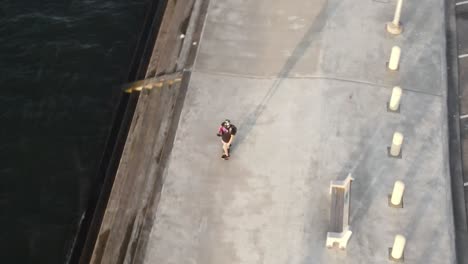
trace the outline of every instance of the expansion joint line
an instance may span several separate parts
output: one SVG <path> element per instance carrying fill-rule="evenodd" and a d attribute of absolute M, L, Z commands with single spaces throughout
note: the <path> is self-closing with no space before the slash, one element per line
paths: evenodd
<path fill-rule="evenodd" d="M 382 89 L 386 89 L 393 88 L 393 86 L 358 80 L 349 79 L 331 76 L 320 75 L 312 76 L 313 75 L 307 76 L 288 76 L 284 77 L 272 76 L 264 76 L 254 75 L 238 74 L 222 72 L 206 70 L 195 70 L 194 68 L 193 72 L 195 73 L 197 72 L 207 74 L 222 76 L 235 77 L 239 78 L 252 79 L 266 79 L 270 80 L 283 79 L 307 79 L 314 80 L 312 79 L 323 80 L 327 80 L 343 82 L 361 84 L 370 86 L 374 86 Z M 421 91 L 410 89 L 404 89 L 405 91 L 432 96 L 438 97 L 442 97 L 442 94 L 437 94 Z"/>

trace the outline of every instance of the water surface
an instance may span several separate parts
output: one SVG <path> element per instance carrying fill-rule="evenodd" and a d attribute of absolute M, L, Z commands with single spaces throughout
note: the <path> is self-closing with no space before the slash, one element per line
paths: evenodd
<path fill-rule="evenodd" d="M 145 0 L 1 0 L 0 5 L 0 175 L 0 227 L 1 255 L 2 263 L 66 263 L 81 218 L 88 204 L 88 198 L 97 177 L 96 173 L 111 123 L 113 110 L 120 92 L 119 84 L 126 81 L 131 60 L 144 18 Z"/>

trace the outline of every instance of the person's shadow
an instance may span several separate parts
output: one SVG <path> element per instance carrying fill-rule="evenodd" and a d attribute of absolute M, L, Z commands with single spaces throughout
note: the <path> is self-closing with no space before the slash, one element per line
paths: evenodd
<path fill-rule="evenodd" d="M 330 7 L 328 0 L 322 7 L 321 11 L 315 18 L 315 20 L 304 35 L 304 36 L 298 44 L 277 75 L 275 81 L 253 111 L 248 114 L 246 118 L 244 118 L 238 126 L 237 140 L 234 141 L 234 144 L 231 149 L 234 150 L 240 146 L 248 136 L 253 128 L 254 128 L 259 118 L 264 111 L 282 83 L 289 75 L 296 65 L 320 34 L 323 28 L 326 24 L 326 20 L 329 15 L 326 11 L 332 11 L 332 13 L 341 2 L 337 2 L 334 7 Z"/>

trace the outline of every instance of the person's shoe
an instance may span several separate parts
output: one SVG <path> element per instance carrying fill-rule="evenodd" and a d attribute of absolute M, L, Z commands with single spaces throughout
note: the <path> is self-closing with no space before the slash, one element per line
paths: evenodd
<path fill-rule="evenodd" d="M 228 156 L 227 156 L 224 154 L 220 157 L 226 160 L 230 157 Z"/>

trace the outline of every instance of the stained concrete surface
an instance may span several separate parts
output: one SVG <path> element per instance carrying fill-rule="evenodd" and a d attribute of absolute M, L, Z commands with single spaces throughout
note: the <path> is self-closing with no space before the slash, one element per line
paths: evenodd
<path fill-rule="evenodd" d="M 404 263 L 455 263 L 454 238 L 447 146 L 445 48 L 443 1 L 405 2 L 403 15 L 405 30 L 401 37 L 388 36 L 383 28 L 393 15 L 394 4 L 371 1 L 357 3 L 351 0 L 315 1 L 252 1 L 212 0 L 187 94 L 165 178 L 159 206 L 149 240 L 145 263 L 224 263 L 386 263 L 394 236 L 399 233 L 408 237 Z M 350 224 L 353 234 L 346 251 L 330 250 L 325 247 L 330 198 L 328 191 L 330 181 L 344 178 L 350 171 L 355 179 L 352 189 Z M 220 121 L 228 117 L 240 128 L 233 147 L 232 158 L 228 161 L 220 160 L 221 144 L 215 134 Z M 387 207 L 387 196 L 396 180 L 404 180 L 406 187 L 403 210 Z M 386 151 L 394 131 L 401 131 L 405 136 L 402 159 L 389 158 Z M 392 86 L 399 84 L 404 90 L 400 115 L 385 111 Z M 392 45 L 402 45 L 402 60 L 399 72 L 390 72 L 384 67 Z"/>

